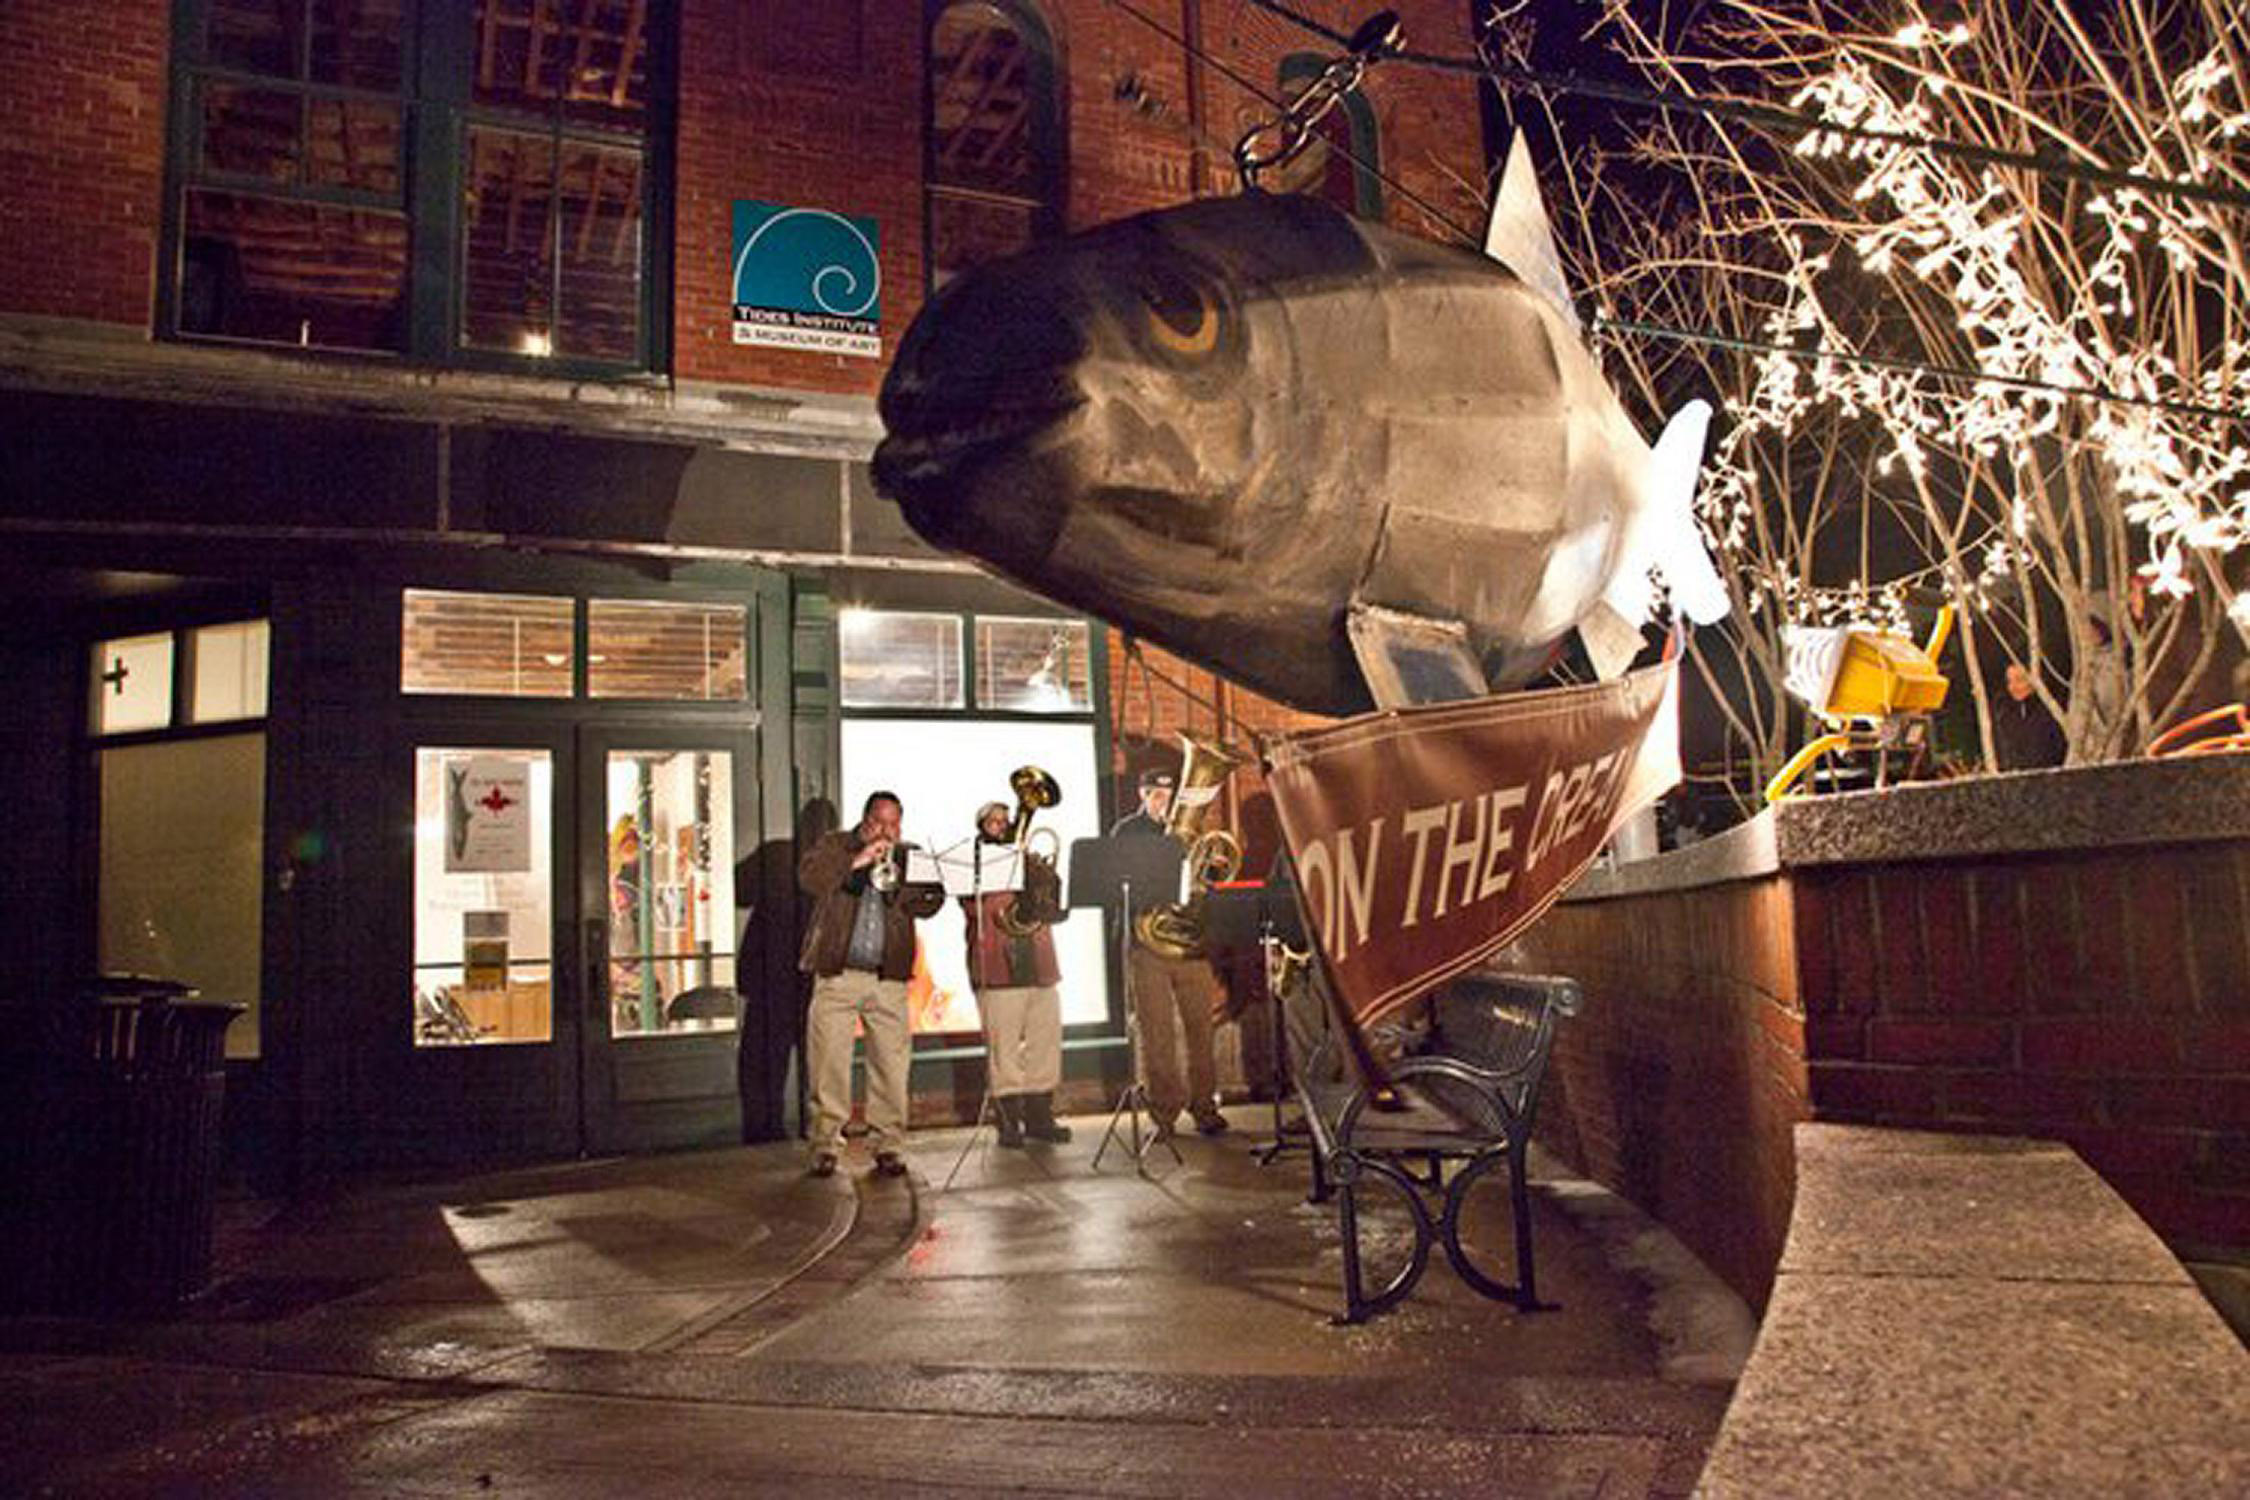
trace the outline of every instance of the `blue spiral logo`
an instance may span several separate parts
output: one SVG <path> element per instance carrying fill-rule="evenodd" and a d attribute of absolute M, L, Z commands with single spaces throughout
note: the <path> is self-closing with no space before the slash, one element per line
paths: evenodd
<path fill-rule="evenodd" d="M 845 318 L 879 320 L 880 271 L 875 223 L 822 210 L 742 201 L 734 205 L 733 297 L 736 304 Z"/>

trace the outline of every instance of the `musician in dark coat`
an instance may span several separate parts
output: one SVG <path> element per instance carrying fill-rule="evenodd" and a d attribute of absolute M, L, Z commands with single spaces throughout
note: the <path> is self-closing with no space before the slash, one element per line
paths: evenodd
<path fill-rule="evenodd" d="M 1128 970 L 1148 1106 L 1159 1138 L 1171 1135 L 1183 1106 L 1191 1114 L 1200 1133 L 1221 1134 L 1229 1127 L 1218 1107 L 1214 1047 L 1215 975 L 1207 958 L 1162 952 L 1149 948 L 1136 933 L 1128 958 Z M 1169 770 L 1151 769 L 1139 777 L 1140 810 L 1120 820 L 1111 830 L 1111 837 L 1171 838 L 1166 826 L 1177 779 Z"/>
<path fill-rule="evenodd" d="M 1017 1149 L 1029 1141 L 1052 1143 L 1068 1142 L 1072 1132 L 1053 1117 L 1053 1095 L 1060 1081 L 1062 1031 L 1058 968 L 1050 926 L 1042 920 L 1027 932 L 1010 930 L 1005 919 L 1021 913 L 1027 920 L 1044 914 L 1037 909 L 1044 896 L 1033 887 L 1048 876 L 1030 868 L 1035 862 L 1027 854 L 1024 891 L 1000 890 L 959 898 L 965 915 L 969 975 L 983 1022 L 988 1050 L 989 1085 L 999 1122 L 999 1145 Z M 1004 802 L 989 802 L 977 813 L 978 850 L 1008 845 L 1012 811 Z"/>

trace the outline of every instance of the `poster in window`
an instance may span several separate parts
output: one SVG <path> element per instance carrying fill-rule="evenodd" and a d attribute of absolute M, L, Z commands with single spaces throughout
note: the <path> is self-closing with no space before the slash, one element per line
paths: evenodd
<path fill-rule="evenodd" d="M 476 756 L 449 759 L 446 765 L 447 836 L 445 850 L 446 873 L 522 873 L 531 870 L 530 765 L 528 758 L 511 756 Z"/>
<path fill-rule="evenodd" d="M 868 358 L 882 357 L 878 221 L 814 208 L 738 199 L 733 205 L 732 262 L 733 342 Z"/>

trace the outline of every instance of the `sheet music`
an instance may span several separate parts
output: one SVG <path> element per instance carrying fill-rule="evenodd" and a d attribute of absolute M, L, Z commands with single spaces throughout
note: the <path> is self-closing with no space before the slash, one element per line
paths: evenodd
<path fill-rule="evenodd" d="M 1015 846 L 993 844 L 971 839 L 942 850 L 936 855 L 934 863 L 949 896 L 972 896 L 982 893 L 1021 891 L 1023 884 L 1021 851 Z"/>
<path fill-rule="evenodd" d="M 903 873 L 905 884 L 938 884 L 941 879 L 941 868 L 939 859 L 917 845 L 906 849 L 906 861 Z"/>

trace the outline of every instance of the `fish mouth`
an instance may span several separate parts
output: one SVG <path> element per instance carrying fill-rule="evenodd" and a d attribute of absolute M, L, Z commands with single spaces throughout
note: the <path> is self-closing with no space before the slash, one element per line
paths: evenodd
<path fill-rule="evenodd" d="M 1059 428 L 1088 402 L 1083 392 L 1059 390 L 1043 398 L 1017 402 L 998 408 L 937 411 L 926 409 L 888 413 L 887 434 L 875 451 L 872 476 L 879 491 L 905 506 L 933 499 L 935 491 L 960 485 L 982 463 L 1001 454 L 1027 450 L 1044 434 Z"/>

